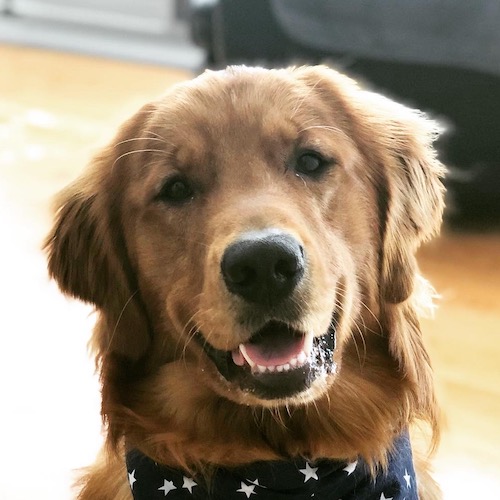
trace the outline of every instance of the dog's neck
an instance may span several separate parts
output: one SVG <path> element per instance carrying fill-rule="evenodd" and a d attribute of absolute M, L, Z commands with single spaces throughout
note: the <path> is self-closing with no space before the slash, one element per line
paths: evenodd
<path fill-rule="evenodd" d="M 378 471 L 374 477 L 366 464 L 361 458 L 351 463 L 331 460 L 321 460 L 311 463 L 301 458 L 285 461 L 260 462 L 232 469 L 217 469 L 208 486 L 202 477 L 193 477 L 180 469 L 167 468 L 155 462 L 137 450 L 128 451 L 126 458 L 129 484 L 135 500 L 152 500 L 156 498 L 229 500 L 250 498 L 261 499 L 295 499 L 326 498 L 330 500 L 350 498 L 368 498 L 378 500 L 418 500 L 418 495 L 409 436 L 405 433 L 396 439 L 389 455 L 387 467 Z"/>

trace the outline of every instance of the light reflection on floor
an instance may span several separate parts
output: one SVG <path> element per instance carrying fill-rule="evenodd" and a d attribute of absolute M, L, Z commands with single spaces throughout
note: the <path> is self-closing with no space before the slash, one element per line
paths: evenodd
<path fill-rule="evenodd" d="M 86 343 L 93 321 L 88 308 L 62 298 L 54 283 L 49 283 L 46 275 L 44 258 L 38 250 L 39 245 L 31 224 L 17 213 L 17 207 L 0 193 L 0 226 L 4 236 L 0 246 L 1 357 L 0 362 L 1 409 L 0 440 L 3 449 L 0 455 L 0 498 L 7 500 L 24 500 L 28 498 L 63 500 L 71 499 L 72 470 L 92 461 L 100 445 L 99 392 L 92 363 L 86 353 Z"/>

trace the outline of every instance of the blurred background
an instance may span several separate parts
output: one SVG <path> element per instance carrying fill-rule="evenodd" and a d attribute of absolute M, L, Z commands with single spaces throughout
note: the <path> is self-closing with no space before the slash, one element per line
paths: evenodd
<path fill-rule="evenodd" d="M 71 499 L 70 486 L 76 469 L 91 463 L 100 445 L 99 388 L 86 347 L 93 321 L 91 309 L 62 297 L 47 277 L 41 243 L 51 221 L 51 196 L 80 173 L 93 154 L 110 140 L 117 126 L 146 101 L 160 95 L 169 85 L 192 77 L 204 69 L 240 63 L 274 66 L 308 63 L 327 63 L 362 80 L 374 89 L 425 111 L 442 122 L 447 130 L 438 145 L 442 159 L 449 165 L 446 223 L 441 237 L 420 252 L 420 267 L 441 294 L 435 319 L 424 321 L 425 335 L 433 358 L 439 393 L 446 418 L 443 442 L 435 461 L 436 474 L 448 499 L 499 498 L 500 484 L 500 29 L 500 3 L 493 0 L 371 0 L 142 0 L 0 0 L 0 275 L 1 404 L 0 423 L 0 499 L 13 500 L 31 498 L 58 500 Z"/>

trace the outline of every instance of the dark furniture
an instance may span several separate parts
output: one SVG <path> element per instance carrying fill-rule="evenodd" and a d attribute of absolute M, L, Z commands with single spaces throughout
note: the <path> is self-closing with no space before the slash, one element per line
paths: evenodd
<path fill-rule="evenodd" d="M 241 63 L 281 66 L 292 63 L 327 63 L 369 83 L 373 88 L 411 106 L 419 108 L 444 122 L 448 129 L 439 144 L 443 159 L 450 167 L 447 183 L 450 194 L 447 216 L 449 223 L 458 228 L 488 228 L 500 226 L 500 28 L 500 3 L 493 0 L 427 0 L 416 2 L 412 0 L 313 0 L 199 0 L 192 2 L 192 33 L 194 41 L 207 51 L 206 65 L 212 67 Z"/>

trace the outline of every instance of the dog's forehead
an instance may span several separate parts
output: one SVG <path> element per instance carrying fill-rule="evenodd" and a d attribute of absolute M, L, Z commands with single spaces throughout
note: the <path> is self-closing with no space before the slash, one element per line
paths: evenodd
<path fill-rule="evenodd" d="M 290 128 L 300 126 L 315 118 L 324 118 L 319 100 L 309 87 L 295 77 L 292 72 L 284 70 L 274 71 L 257 68 L 244 68 L 205 73 L 199 77 L 177 88 L 165 98 L 161 108 L 163 115 L 170 123 L 173 132 L 187 129 L 213 135 L 218 138 L 231 136 L 238 130 L 258 132 L 264 135 L 270 135 L 281 131 L 285 134 L 291 133 Z"/>
<path fill-rule="evenodd" d="M 249 151 L 261 151 L 265 155 L 271 156 L 285 145 L 294 143 L 300 134 L 315 127 L 338 125 L 341 112 L 328 106 L 321 95 L 297 76 L 293 70 L 270 70 L 242 67 L 216 72 L 208 72 L 177 87 L 166 96 L 160 105 L 155 122 L 156 132 L 169 141 L 181 163 L 199 164 L 207 161 L 207 155 L 211 155 L 219 160 L 225 156 L 241 155 Z"/>

